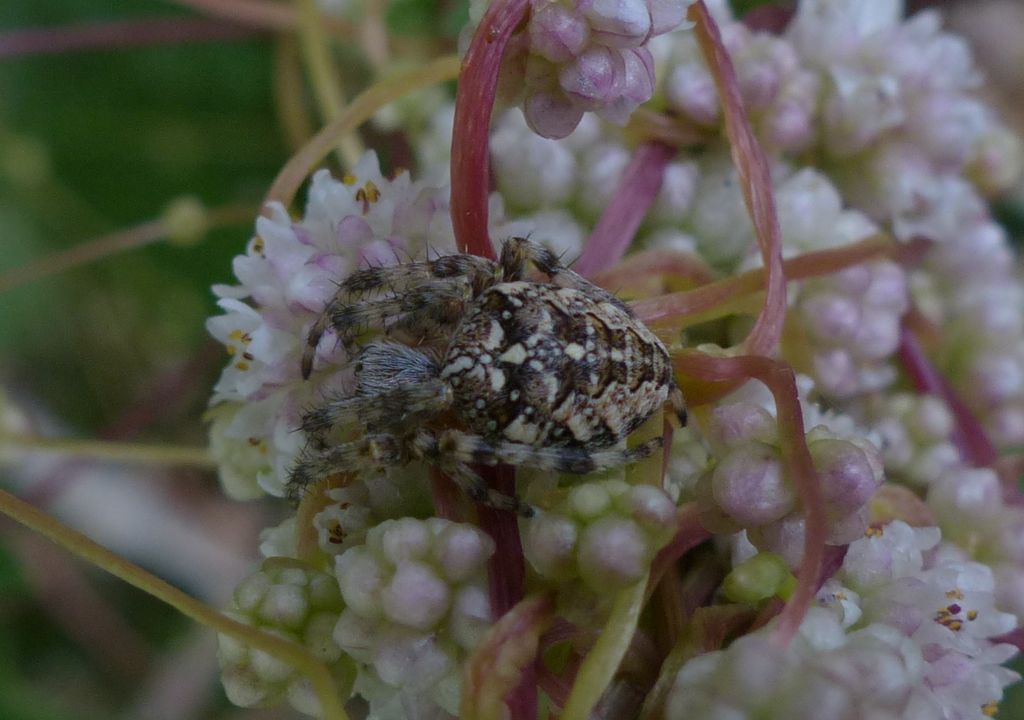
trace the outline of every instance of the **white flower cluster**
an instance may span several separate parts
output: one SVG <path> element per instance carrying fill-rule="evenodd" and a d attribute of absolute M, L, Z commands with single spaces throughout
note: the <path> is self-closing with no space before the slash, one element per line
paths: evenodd
<path fill-rule="evenodd" d="M 999 666 L 1015 653 L 1013 646 L 993 644 L 989 639 L 1015 627 L 1014 617 L 995 609 L 991 571 L 979 563 L 928 559 L 926 553 L 938 544 L 940 532 L 935 528 L 915 529 L 897 520 L 884 527 L 873 527 L 866 536 L 851 543 L 839 574 L 819 591 L 819 608 L 809 611 L 794 642 L 784 650 L 769 637 L 772 626 L 740 638 L 726 650 L 705 654 L 686 663 L 678 673 L 668 699 L 666 717 L 767 718 L 935 718 L 949 720 L 991 717 L 1006 685 L 1017 679 L 1016 674 Z"/>
<path fill-rule="evenodd" d="M 798 566 L 803 555 L 805 521 L 792 480 L 783 467 L 773 405 L 758 401 L 756 390 L 748 386 L 717 404 L 703 430 L 703 437 L 710 451 L 711 460 L 695 480 L 691 491 L 701 515 L 701 525 L 715 533 L 730 534 L 744 530 L 748 541 L 759 550 L 779 554 L 792 567 Z M 861 536 L 868 523 L 867 504 L 883 480 L 882 465 L 876 449 L 869 440 L 844 432 L 843 422 L 823 417 L 824 423 L 811 426 L 805 439 L 820 479 L 829 526 L 826 544 L 842 546 Z"/>
<path fill-rule="evenodd" d="M 671 537 L 675 529 L 675 504 L 662 489 L 647 485 L 630 485 L 620 479 L 582 484 L 572 489 L 562 503 L 525 525 L 524 550 L 533 568 L 545 578 L 559 583 L 579 577 L 593 590 L 600 593 L 629 586 L 643 578 L 655 554 Z"/>
<path fill-rule="evenodd" d="M 815 124 L 820 82 L 819 76 L 802 65 L 795 48 L 786 39 L 765 33 L 754 33 L 742 24 L 732 21 L 726 10 L 722 9 L 717 14 L 722 24 L 723 41 L 736 70 L 740 93 L 752 124 L 767 148 L 795 153 L 807 148 L 815 138 Z M 662 89 L 667 106 L 698 125 L 713 126 L 721 122 L 722 112 L 714 80 L 705 63 L 695 37 L 678 35 L 673 37 L 662 61 L 665 67 Z"/>
<path fill-rule="evenodd" d="M 369 530 L 364 544 L 350 548 L 336 559 L 335 572 L 346 606 L 334 630 L 334 638 L 343 651 L 358 662 L 366 677 L 361 682 L 372 705 L 399 710 L 403 703 L 433 703 L 453 715 L 457 714 L 461 683 L 461 663 L 491 623 L 491 609 L 486 586 L 485 564 L 495 549 L 492 539 L 475 527 L 435 518 L 422 519 L 389 520 Z"/>
<path fill-rule="evenodd" d="M 298 431 L 302 410 L 320 397 L 340 391 L 347 379 L 346 354 L 339 343 L 321 342 L 316 366 L 323 369 L 309 382 L 304 382 L 299 370 L 305 335 L 336 289 L 338 280 L 367 265 L 392 264 L 405 255 L 424 257 L 428 249 L 451 251 L 454 245 L 445 190 L 412 182 L 407 173 L 388 180 L 381 175 L 376 155 L 370 152 L 339 182 L 323 170 L 315 174 L 310 185 L 306 214 L 296 223 L 279 204 L 269 205 L 270 217 L 260 217 L 246 253 L 237 257 L 233 268 L 240 285 L 214 287 L 224 314 L 208 320 L 210 334 L 224 344 L 231 359 L 214 389 L 214 421 L 211 427 L 211 443 L 229 493 L 239 497 L 254 497 L 264 493 L 283 496 L 287 473 L 306 440 Z"/>
<path fill-rule="evenodd" d="M 335 625 L 344 606 L 336 578 L 292 559 L 275 558 L 265 561 L 259 570 L 245 579 L 236 588 L 227 615 L 256 628 L 302 644 L 318 659 L 327 665 L 341 684 L 350 683 L 355 670 L 352 660 L 344 655 L 332 637 Z M 318 714 L 319 706 L 309 682 L 285 662 L 235 639 L 220 635 L 218 656 L 222 670 L 222 681 L 229 699 L 237 705 L 246 707 L 274 705 L 286 698 L 298 711 L 313 715 Z"/>
<path fill-rule="evenodd" d="M 959 451 L 951 440 L 955 419 L 943 401 L 933 396 L 922 396 L 905 393 L 898 393 L 873 399 L 871 410 L 875 430 L 879 433 L 886 473 L 890 480 L 898 480 L 917 487 L 927 487 L 947 470 L 959 465 L 961 460 Z"/>
<path fill-rule="evenodd" d="M 325 572 L 288 557 L 273 557 L 237 586 L 228 615 L 262 630 L 299 642 L 330 668 L 340 687 L 355 687 L 368 700 L 377 718 L 402 718 L 411 707 L 452 717 L 457 714 L 461 683 L 461 664 L 491 623 L 491 608 L 486 586 L 485 566 L 494 549 L 493 541 L 476 527 L 434 518 L 386 520 L 368 530 L 363 541 L 335 557 L 334 566 Z M 308 680 L 283 661 L 222 634 L 219 655 L 224 686 L 231 701 L 245 707 L 274 705 L 284 699 L 305 714 L 319 715 L 319 705 Z"/>
<path fill-rule="evenodd" d="M 533 0 L 525 26 L 513 39 L 503 58 L 503 82 L 509 101 L 521 106 L 526 120 L 536 133 L 544 137 L 561 138 L 571 134 L 586 113 L 592 111 L 611 122 L 623 125 L 635 108 L 651 98 L 655 85 L 654 60 L 648 45 L 651 39 L 669 32 L 682 24 L 691 0 L 595 0 L 584 4 L 562 0 Z M 483 12 L 479 2 L 474 2 L 471 15 L 477 23 Z"/>
<path fill-rule="evenodd" d="M 996 641 L 1024 618 L 1024 508 L 992 469 L 969 467 L 956 430 L 962 418 L 935 397 L 911 393 L 900 370 L 909 312 L 930 361 L 974 413 L 999 449 L 1024 442 L 1024 289 L 1006 233 L 991 219 L 984 197 L 1016 177 L 1021 149 L 977 95 L 978 74 L 963 42 L 941 30 L 935 12 L 906 19 L 897 1 L 803 0 L 781 36 L 750 30 L 715 5 L 754 130 L 768 152 L 785 258 L 843 248 L 883 232 L 907 250 L 789 283 L 789 309 L 778 355 L 798 371 L 806 443 L 823 490 L 830 575 L 788 651 L 772 640 L 773 624 L 683 665 L 665 705 L 668 718 L 982 718 L 991 714 L 1013 674 L 1000 667 L 1013 652 Z M 491 237 L 532 236 L 573 260 L 584 252 L 586 235 L 613 202 L 633 155 L 622 136 L 585 110 L 619 122 L 653 92 L 652 108 L 704 135 L 670 162 L 633 246 L 677 255 L 712 281 L 759 267 L 761 260 L 733 161 L 721 134 L 722 112 L 712 78 L 690 34 L 673 32 L 646 46 L 688 3 L 534 3 L 507 56 L 524 109 L 497 116 L 490 140 L 494 186 L 490 206 Z M 427 470 L 414 464 L 398 471 L 333 478 L 300 513 L 266 535 L 263 553 L 280 557 L 239 590 L 236 611 L 244 620 L 316 645 L 370 703 L 373 718 L 453 717 L 467 660 L 493 619 L 484 574 L 496 545 L 476 527 L 431 517 Z M 223 313 L 208 325 L 231 354 L 211 409 L 211 444 L 227 491 L 237 497 L 284 494 L 289 469 L 307 439 L 297 429 L 303 407 L 347 389 L 349 357 L 331 338 L 320 343 L 313 376 L 303 383 L 298 364 L 310 326 L 343 278 L 362 266 L 453 251 L 446 184 L 452 117 L 447 107 L 413 143 L 429 184 L 383 177 L 372 154 L 339 181 L 322 172 L 313 177 L 304 218 L 294 220 L 279 206 L 257 224 L 257 236 L 235 264 L 238 287 L 216 287 Z M 767 388 L 753 381 L 722 400 L 693 410 L 691 426 L 676 433 L 665 489 L 606 479 L 560 488 L 553 473 L 521 484 L 539 513 L 518 523 L 529 568 L 526 583 L 553 595 L 558 632 L 602 625 L 616 592 L 635 585 L 692 510 L 738 566 L 757 556 L 777 575 L 769 592 L 741 598 L 754 605 L 789 588 L 805 549 L 805 507 L 783 460 L 794 438 L 782 437 Z M 264 704 L 287 697 L 307 713 L 316 707 L 294 677 L 247 648 L 225 645 L 225 683 L 239 704 Z M 732 315 L 687 328 L 684 343 L 733 344 L 749 329 L 749 317 Z M 551 707 L 571 679 L 536 665 Z M 698 605 L 721 600 L 714 587 L 690 588 L 684 575 L 676 590 Z M 880 487 L 900 492 L 917 514 L 871 501 Z M 328 578 L 336 588 L 329 607 L 316 605 L 305 588 Z M 311 555 L 319 565 L 300 572 L 287 563 Z M 332 615 L 308 635 L 306 625 L 320 611 Z"/>

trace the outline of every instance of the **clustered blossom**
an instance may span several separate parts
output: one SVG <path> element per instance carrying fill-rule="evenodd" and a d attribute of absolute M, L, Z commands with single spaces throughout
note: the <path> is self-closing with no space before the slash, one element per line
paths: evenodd
<path fill-rule="evenodd" d="M 979 416 L 990 438 L 998 447 L 1010 447 L 1024 441 L 1024 318 L 1017 310 L 1024 301 L 1024 293 L 1005 231 L 983 212 L 972 212 L 960 222 L 950 226 L 948 234 L 936 235 L 936 247 L 929 253 L 924 267 L 918 272 L 923 308 L 929 311 L 929 318 L 947 328 L 937 360 L 971 409 Z M 975 209 L 982 204 L 976 196 L 969 194 L 961 199 Z"/>
<path fill-rule="evenodd" d="M 265 561 L 259 570 L 246 578 L 236 587 L 228 614 L 232 618 L 278 636 L 301 643 L 317 658 L 329 666 L 339 683 L 350 683 L 355 670 L 352 661 L 344 655 L 331 635 L 344 606 L 337 582 L 331 575 L 293 560 L 277 558 Z M 222 668 L 222 680 L 229 699 L 237 705 L 248 707 L 274 705 L 285 699 L 300 712 L 317 715 L 318 704 L 308 681 L 283 661 L 232 638 L 221 635 L 218 657 Z"/>
<path fill-rule="evenodd" d="M 630 485 L 620 479 L 582 484 L 570 491 L 564 502 L 527 524 L 524 534 L 524 551 L 534 569 L 544 578 L 563 582 L 579 576 L 593 591 L 600 592 L 629 586 L 640 580 L 648 569 L 656 551 L 670 539 L 675 529 L 675 505 L 662 489 L 647 485 Z"/>
<path fill-rule="evenodd" d="M 960 453 L 951 439 L 955 424 L 955 418 L 941 399 L 933 396 L 924 396 L 907 393 L 898 393 L 887 396 L 880 396 L 872 402 L 871 415 L 875 418 L 874 427 L 881 439 L 882 454 L 888 478 L 918 487 L 926 487 L 934 482 L 947 470 L 961 465 Z"/>
<path fill-rule="evenodd" d="M 962 424 L 971 412 L 998 450 L 1024 444 L 1024 286 L 1008 235 L 992 218 L 985 198 L 1017 180 L 1021 146 L 979 96 L 979 75 L 965 42 L 943 31 L 935 11 L 906 18 L 899 1 L 801 0 L 787 28 L 778 34 L 749 29 L 721 3 L 712 3 L 753 130 L 768 155 L 784 258 L 889 240 L 894 252 L 787 283 L 788 312 L 776 356 L 796 370 L 805 443 L 823 493 L 828 561 L 815 602 L 788 648 L 777 641 L 778 621 L 760 626 L 794 587 L 805 550 L 806 508 L 786 460 L 794 439 L 782 435 L 768 388 L 753 380 L 690 412 L 690 426 L 675 431 L 663 487 L 633 484 L 628 473 L 574 481 L 551 473 L 520 473 L 518 489 L 537 514 L 517 521 L 526 562 L 525 595 L 552 600 L 555 616 L 542 649 L 572 634 L 570 658 L 555 677 L 546 650 L 531 668 L 540 677 L 541 708 L 564 709 L 567 687 L 617 599 L 658 567 L 671 582 L 647 588 L 688 607 L 682 639 L 717 635 L 692 607 L 743 604 L 758 628 L 686 661 L 665 649 L 661 677 L 618 679 L 601 702 L 611 708 L 630 692 L 667 689 L 665 718 L 982 718 L 991 716 L 1014 673 L 1001 667 L 1015 652 L 1000 640 L 1024 620 L 1024 507 L 1017 489 L 966 451 Z M 495 116 L 491 137 L 490 237 L 530 236 L 572 260 L 584 253 L 589 234 L 616 198 L 634 153 L 629 140 L 599 119 L 621 124 L 644 101 L 695 139 L 670 159 L 630 250 L 655 250 L 694 271 L 684 277 L 616 278 L 608 286 L 626 298 L 733 277 L 763 264 L 723 127 L 723 111 L 712 74 L 692 34 L 666 32 L 682 22 L 688 2 L 535 2 L 505 53 L 501 92 L 520 107 Z M 235 594 L 238 618 L 301 639 L 312 610 L 297 602 L 293 619 L 260 598 L 305 592 L 267 589 L 333 583 L 330 631 L 314 634 L 327 662 L 348 673 L 375 718 L 459 716 L 460 691 L 493 622 L 486 577 L 500 578 L 503 548 L 475 526 L 433 517 L 428 470 L 416 463 L 401 469 L 334 476 L 302 499 L 302 511 L 266 533 L 261 550 L 291 574 L 267 566 Z M 319 344 L 313 377 L 303 384 L 297 368 L 308 330 L 341 279 L 357 268 L 454 248 L 446 188 L 453 113 L 450 105 L 436 110 L 426 130 L 409 133 L 424 181 L 383 177 L 372 154 L 339 181 L 322 172 L 313 177 L 304 217 L 293 221 L 280 206 L 258 222 L 256 237 L 234 266 L 240 286 L 216 288 L 224 313 L 208 325 L 231 354 L 210 411 L 212 445 L 227 492 L 241 498 L 283 494 L 289 468 L 307 440 L 297 428 L 302 408 L 347 388 L 349 356 L 330 335 Z M 228 692 L 239 704 L 262 704 L 285 698 L 310 715 L 317 709 L 296 678 L 237 644 L 222 651 Z M 750 329 L 749 303 L 689 327 L 672 342 L 701 347 L 738 345 Z M 902 351 L 916 333 L 933 368 L 967 410 L 918 385 Z M 661 567 L 689 516 L 714 540 L 701 560 Z M 645 639 L 672 625 L 649 604 L 623 667 L 646 652 Z"/>
<path fill-rule="evenodd" d="M 623 125 L 638 106 L 652 98 L 655 82 L 654 59 L 648 46 L 651 39 L 676 29 L 683 23 L 690 0 L 591 0 L 585 3 L 562 0 L 534 0 L 530 5 L 529 18 L 506 52 L 503 69 L 504 92 L 510 103 L 521 106 L 527 122 L 538 135 L 550 138 L 562 138 L 572 133 L 586 112 L 594 112 L 609 122 Z M 474 5 L 474 16 L 478 21 L 483 12 Z"/>
<path fill-rule="evenodd" d="M 702 655 L 685 664 L 677 674 L 669 696 L 667 717 L 802 718 L 982 718 L 992 714 L 1004 687 L 1018 677 L 1000 666 L 1016 649 L 987 640 L 1013 629 L 1015 618 L 994 608 L 992 573 L 986 566 L 971 562 L 929 560 L 925 553 L 937 545 L 941 533 L 935 528 L 915 529 L 898 520 L 851 543 L 840 571 L 818 592 L 819 607 L 809 611 L 794 642 L 785 651 L 771 641 L 768 628 L 742 637 L 725 650 Z"/>
<path fill-rule="evenodd" d="M 319 346 L 317 367 L 325 369 L 311 382 L 304 382 L 298 369 L 307 331 L 336 290 L 336 280 L 370 264 L 392 264 L 405 255 L 424 257 L 428 247 L 440 251 L 454 246 L 445 191 L 413 182 L 406 173 L 389 180 L 382 176 L 375 153 L 369 153 L 340 182 L 323 170 L 312 177 L 304 219 L 296 223 L 279 203 L 268 206 L 269 216 L 258 218 L 256 232 L 245 253 L 234 260 L 234 272 L 241 285 L 214 287 L 224 314 L 208 320 L 210 334 L 224 344 L 231 360 L 215 387 L 211 445 L 221 463 L 231 493 L 238 496 L 283 495 L 289 469 L 306 442 L 298 428 L 303 409 L 322 396 L 341 391 L 348 375 L 345 349 L 327 338 Z"/>
<path fill-rule="evenodd" d="M 743 396 L 753 393 L 741 391 L 737 395 L 723 401 L 713 410 L 702 435 L 713 459 L 697 477 L 691 491 L 701 515 L 701 525 L 715 533 L 728 534 L 744 531 L 749 542 L 759 550 L 780 555 L 793 567 L 799 566 L 804 546 L 804 517 L 792 482 L 783 465 L 774 415 L 760 403 Z M 859 538 L 867 525 L 866 505 L 883 480 L 881 463 L 873 444 L 858 437 L 848 438 L 830 428 L 827 423 L 810 427 L 807 436 L 807 445 L 820 478 L 829 525 L 827 544 L 841 546 Z"/>
<path fill-rule="evenodd" d="M 815 117 L 820 81 L 818 75 L 802 66 L 795 48 L 784 39 L 770 34 L 753 32 L 741 24 L 732 22 L 723 27 L 723 42 L 735 66 L 741 95 L 752 124 L 767 148 L 796 153 L 804 149 L 815 139 Z M 661 87 L 668 107 L 700 126 L 716 126 L 721 122 L 722 112 L 713 78 L 702 58 L 696 39 L 691 34 L 674 39 L 664 62 L 666 69 Z M 725 10 L 719 10 L 719 17 L 729 17 Z"/>
<path fill-rule="evenodd" d="M 332 635 L 340 647 L 361 666 L 362 685 L 372 689 L 368 698 L 382 714 L 385 707 L 398 704 L 392 712 L 400 711 L 403 705 L 433 703 L 455 716 L 458 711 L 462 660 L 477 645 L 491 621 L 491 608 L 486 589 L 485 563 L 494 551 L 493 541 L 476 527 L 435 518 L 421 520 L 408 518 L 386 521 L 370 530 L 364 544 L 348 549 L 335 560 L 335 574 L 346 604 Z"/>

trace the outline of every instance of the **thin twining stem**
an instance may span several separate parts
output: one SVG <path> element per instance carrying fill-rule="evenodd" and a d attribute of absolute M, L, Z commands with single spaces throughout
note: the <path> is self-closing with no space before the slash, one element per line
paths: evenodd
<path fill-rule="evenodd" d="M 612 266 L 621 259 L 632 242 L 649 209 L 653 205 L 663 183 L 664 171 L 675 154 L 675 148 L 658 142 L 646 142 L 637 148 L 619 183 L 616 190 L 587 241 L 582 255 L 574 265 L 574 270 L 583 275 L 589 277 Z"/>
<path fill-rule="evenodd" d="M 28 264 L 0 274 L 0 293 L 49 277 L 128 250 L 139 248 L 167 239 L 170 233 L 165 219 L 156 219 L 76 245 L 66 250 L 48 255 Z M 205 231 L 220 227 L 251 222 L 258 211 L 254 206 L 243 205 L 239 206 L 227 206 L 206 211 L 203 217 Z"/>
<path fill-rule="evenodd" d="M 451 192 L 450 213 L 458 251 L 493 259 L 494 249 L 489 235 L 488 210 L 490 183 L 489 135 L 503 57 L 510 40 L 530 11 L 529 0 L 496 0 L 489 5 L 473 35 L 466 53 L 456 95 L 450 162 Z"/>
<path fill-rule="evenodd" d="M 632 303 L 633 310 L 642 321 L 666 332 L 682 329 L 693 316 L 732 306 L 744 297 L 765 290 L 765 269 L 759 268 L 690 290 L 673 293 Z M 894 247 L 891 238 L 883 233 L 878 233 L 858 242 L 838 248 L 810 252 L 785 260 L 783 264 L 787 282 L 832 274 L 889 252 Z"/>
<path fill-rule="evenodd" d="M 260 650 L 290 665 L 310 679 L 321 704 L 322 717 L 332 720 L 349 720 L 337 693 L 333 679 L 328 669 L 304 647 L 296 642 L 275 636 L 230 618 L 100 545 L 81 533 L 68 527 L 29 504 L 0 489 L 0 512 L 50 540 L 70 553 L 104 570 L 173 607 L 190 619 L 214 630 Z"/>
<path fill-rule="evenodd" d="M 299 23 L 298 13 L 292 5 L 272 0 L 170 0 L 176 4 L 182 5 L 204 14 L 229 20 L 245 25 L 279 31 L 292 30 L 298 27 Z M 318 19 L 327 33 L 342 39 L 350 39 L 354 33 L 354 27 L 350 22 L 321 12 Z"/>
<path fill-rule="evenodd" d="M 217 19 L 209 18 L 168 17 L 98 22 L 46 27 L 12 29 L 0 33 L 0 58 L 91 50 L 107 50 L 195 42 L 213 42 L 248 39 L 258 35 L 259 29 Z"/>
<path fill-rule="evenodd" d="M 374 84 L 355 97 L 336 119 L 323 128 L 304 146 L 290 158 L 275 179 L 265 198 L 265 202 L 279 202 L 286 206 L 290 205 L 303 181 L 334 147 L 340 137 L 358 127 L 386 105 L 416 90 L 453 79 L 458 76 L 461 61 L 456 54 L 437 59 L 423 66 L 395 74 Z"/>
<path fill-rule="evenodd" d="M 16 452 L 44 452 L 49 454 L 68 455 L 87 459 L 148 464 L 194 466 L 205 468 L 216 468 L 216 463 L 207 448 L 81 439 L 52 438 L 14 435 L 0 438 L 0 446 Z"/>
<path fill-rule="evenodd" d="M 315 0 L 299 0 L 299 39 L 303 57 L 320 114 L 325 122 L 333 121 L 341 114 L 345 103 L 343 83 L 337 67 L 334 62 L 320 18 Z M 354 167 L 363 151 L 360 141 L 353 131 L 342 134 L 338 141 L 338 150 L 339 160 L 348 167 Z"/>

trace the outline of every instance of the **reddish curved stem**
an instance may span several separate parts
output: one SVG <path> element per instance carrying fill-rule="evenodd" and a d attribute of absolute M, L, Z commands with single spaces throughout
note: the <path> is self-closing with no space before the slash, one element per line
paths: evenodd
<path fill-rule="evenodd" d="M 525 569 L 524 556 L 516 517 L 512 513 L 479 506 L 479 524 L 494 540 L 496 548 L 489 565 L 488 575 L 492 615 L 496 621 L 523 599 L 525 586 Z M 537 707 L 536 680 L 534 668 L 525 668 L 518 687 L 505 699 L 514 720 L 530 720 L 536 717 Z M 514 467 L 503 466 L 478 468 L 481 476 L 499 492 L 509 495 L 515 495 Z"/>
<path fill-rule="evenodd" d="M 157 45 L 246 39 L 256 36 L 259 30 L 220 20 L 204 18 L 171 17 L 134 20 L 101 22 L 64 26 L 18 29 L 0 33 L 0 58 L 90 50 L 109 50 Z"/>
<path fill-rule="evenodd" d="M 746 352 L 757 355 L 770 354 L 778 343 L 782 330 L 786 308 L 786 285 L 781 252 L 781 235 L 774 200 L 770 169 L 765 155 L 752 131 L 744 109 L 736 73 L 724 45 L 718 28 L 702 0 L 698 0 L 688 10 L 688 17 L 696 23 L 695 32 L 707 64 L 713 75 L 722 103 L 726 134 L 730 143 L 732 156 L 738 172 L 746 206 L 751 217 L 767 274 L 767 289 L 764 306 L 744 345 Z"/>
<path fill-rule="evenodd" d="M 585 250 L 574 266 L 575 271 L 587 277 L 613 266 L 624 255 L 662 186 L 665 168 L 676 152 L 673 148 L 658 142 L 648 142 L 638 147 L 624 173 L 615 192 L 586 243 Z"/>
<path fill-rule="evenodd" d="M 817 591 L 824 560 L 824 543 L 827 531 L 823 498 L 818 476 L 807 446 L 802 413 L 793 370 L 782 362 L 759 356 L 717 357 L 694 351 L 686 351 L 674 356 L 674 367 L 678 373 L 707 382 L 727 382 L 751 378 L 759 380 L 769 388 L 775 400 L 783 465 L 796 487 L 805 514 L 805 535 L 804 552 L 799 571 L 797 586 L 781 614 L 775 637 L 784 644 L 789 642 L 798 629 Z"/>
<path fill-rule="evenodd" d="M 680 508 L 677 514 L 678 529 L 672 540 L 658 552 L 653 562 L 648 583 L 648 594 L 652 593 L 668 569 L 685 554 L 711 537 L 711 533 L 704 529 L 699 522 L 699 514 L 695 505 L 691 504 Z"/>
<path fill-rule="evenodd" d="M 998 454 L 976 417 L 945 378 L 929 361 L 914 332 L 908 327 L 904 326 L 901 333 L 898 356 L 913 386 L 920 392 L 937 396 L 943 399 L 949 407 L 955 418 L 955 428 L 953 434 L 953 440 L 965 460 L 976 467 L 988 467 L 994 465 L 998 458 Z"/>
<path fill-rule="evenodd" d="M 456 98 L 451 157 L 451 217 L 459 251 L 490 258 L 496 257 L 488 232 L 489 160 L 489 132 L 501 64 L 505 50 L 514 32 L 527 16 L 529 0 L 497 0 L 490 5 L 475 32 L 463 61 Z M 517 520 L 511 513 L 479 507 L 480 526 L 495 540 L 496 550 L 489 567 L 490 597 L 494 619 L 500 618 L 524 597 L 525 567 Z M 537 715 L 536 677 L 532 667 L 524 671 L 518 687 L 505 699 L 513 720 L 529 720 Z M 500 492 L 515 495 L 514 469 L 505 465 L 494 468 L 477 468 L 483 479 Z"/>
<path fill-rule="evenodd" d="M 497 89 L 500 68 L 505 49 L 513 33 L 526 17 L 529 6 L 528 0 L 497 0 L 490 5 L 475 33 L 463 61 L 456 98 L 451 157 L 451 214 L 458 251 L 491 258 L 496 257 L 488 233 L 489 159 L 489 130 Z"/>

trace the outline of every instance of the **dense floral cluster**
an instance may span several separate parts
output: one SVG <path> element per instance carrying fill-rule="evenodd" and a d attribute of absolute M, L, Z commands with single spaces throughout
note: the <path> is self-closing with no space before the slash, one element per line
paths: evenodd
<path fill-rule="evenodd" d="M 691 490 L 704 527 L 717 534 L 727 535 L 743 531 L 748 541 L 759 550 L 780 555 L 795 569 L 799 564 L 804 551 L 804 519 L 792 481 L 783 468 L 776 421 L 770 402 L 756 402 L 755 398 L 730 396 L 715 407 L 703 433 L 703 442 L 710 449 L 712 458 L 697 478 Z M 811 425 L 805 441 L 819 476 L 830 529 L 825 541 L 828 545 L 845 546 L 863 534 L 868 523 L 866 506 L 883 480 L 882 465 L 874 445 L 863 437 L 844 431 L 843 424 L 831 418 L 821 418 L 822 424 Z"/>
<path fill-rule="evenodd" d="M 991 716 L 1014 673 L 1000 666 L 1015 652 L 1004 640 L 1024 619 L 1024 503 L 993 463 L 995 451 L 1024 443 L 1024 288 L 1007 234 L 990 216 L 986 198 L 1017 180 L 1021 146 L 978 95 L 980 77 L 965 42 L 943 31 L 935 11 L 906 18 L 897 1 L 802 0 L 783 33 L 751 30 L 719 3 L 711 4 L 755 135 L 768 155 L 784 258 L 817 258 L 813 271 L 788 283 L 788 311 L 776 355 L 798 372 L 802 434 L 794 439 L 766 386 L 752 380 L 691 411 L 691 425 L 675 432 L 662 488 L 617 471 L 586 480 L 520 471 L 517 492 L 539 511 L 517 522 L 526 564 L 525 591 L 551 600 L 556 616 L 540 647 L 571 646 L 558 663 L 543 653 L 535 668 L 547 707 L 559 708 L 594 643 L 590 631 L 616 619 L 616 602 L 651 577 L 658 594 L 644 618 L 657 632 L 683 621 L 690 638 L 721 637 L 704 655 L 661 648 L 662 677 L 629 678 L 608 707 L 658 691 L 665 718 L 982 718 Z M 672 259 L 661 277 L 608 276 L 630 301 L 759 270 L 763 262 L 726 135 L 717 74 L 692 33 L 677 28 L 689 2 L 535 3 L 505 55 L 501 91 L 520 107 L 496 116 L 490 139 L 494 189 L 490 203 L 491 238 L 528 235 L 572 259 L 587 252 L 587 236 L 628 188 L 633 141 L 598 118 L 622 124 L 641 102 L 693 139 L 667 162 L 630 249 Z M 509 548 L 472 525 L 432 516 L 448 503 L 425 467 L 412 464 L 401 470 L 330 478 L 303 498 L 298 514 L 266 535 L 264 553 L 307 563 L 307 570 L 265 570 L 239 588 L 235 611 L 247 622 L 285 632 L 351 673 L 374 718 L 458 716 L 477 648 L 490 648 L 495 579 Z M 452 109 L 444 106 L 412 141 L 424 181 L 383 177 L 372 153 L 340 180 L 315 174 L 301 220 L 273 205 L 235 269 L 239 286 L 216 288 L 224 313 L 208 325 L 232 356 L 215 392 L 210 437 L 227 491 L 237 497 L 284 494 L 289 469 L 307 441 L 296 429 L 303 407 L 349 386 L 349 357 L 339 343 L 320 342 L 313 377 L 303 383 L 298 363 L 309 328 L 342 279 L 360 267 L 455 251 L 447 188 Z M 795 586 L 807 547 L 809 512 L 793 471 L 794 447 L 806 450 L 823 497 L 827 574 L 788 648 L 774 636 L 786 618 L 768 621 Z M 317 712 L 289 674 L 269 668 L 245 647 L 222 650 L 225 683 L 239 704 L 260 704 L 287 697 L 302 711 Z M 717 351 L 743 341 L 757 302 L 706 313 L 673 342 Z M 317 633 L 305 634 L 315 602 L 294 600 L 295 618 L 285 618 L 265 596 L 301 595 L 314 576 L 338 590 L 329 605 L 315 605 Z M 726 647 L 722 630 L 694 607 L 728 608 L 729 602 L 748 606 L 747 632 Z M 714 536 L 704 556 L 675 564 L 688 539 Z M 872 245 L 885 249 L 848 263 L 843 253 Z M 648 653 L 640 632 L 626 655 Z M 658 620 L 670 597 L 679 607 Z"/>
<path fill-rule="evenodd" d="M 635 109 L 653 96 L 655 80 L 654 58 L 648 46 L 652 38 L 668 33 L 682 25 L 689 0 L 599 0 L 582 3 L 551 0 L 531 3 L 531 11 L 524 27 L 517 32 L 504 57 L 503 90 L 509 102 L 521 106 L 526 121 L 535 132 L 543 137 L 562 138 L 572 133 L 586 112 L 594 111 L 610 122 L 623 125 Z M 472 16 L 478 20 L 483 13 L 483 3 L 472 3 Z"/>

